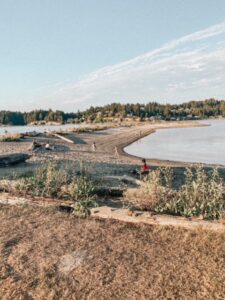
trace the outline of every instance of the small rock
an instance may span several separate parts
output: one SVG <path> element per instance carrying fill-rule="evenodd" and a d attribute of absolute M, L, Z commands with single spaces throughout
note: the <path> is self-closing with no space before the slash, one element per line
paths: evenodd
<path fill-rule="evenodd" d="M 77 268 L 82 265 L 87 257 L 87 255 L 86 251 L 83 251 L 79 250 L 74 252 L 61 256 L 58 266 L 59 271 L 65 274 L 67 274 Z"/>
<path fill-rule="evenodd" d="M 129 209 L 128 208 L 127 215 L 129 216 L 133 216 L 134 212 L 133 210 Z"/>

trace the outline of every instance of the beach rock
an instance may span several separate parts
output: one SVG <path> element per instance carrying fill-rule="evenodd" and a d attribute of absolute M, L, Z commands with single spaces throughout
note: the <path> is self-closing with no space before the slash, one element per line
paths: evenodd
<path fill-rule="evenodd" d="M 10 165 L 14 165 L 19 163 L 24 162 L 30 158 L 30 155 L 22 153 L 13 153 L 15 154 L 0 155 L 0 167 L 5 167 Z"/>

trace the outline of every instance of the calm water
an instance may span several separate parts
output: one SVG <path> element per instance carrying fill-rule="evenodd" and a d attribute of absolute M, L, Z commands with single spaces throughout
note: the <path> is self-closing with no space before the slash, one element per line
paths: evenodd
<path fill-rule="evenodd" d="M 67 129 L 80 127 L 82 125 L 74 124 L 67 124 L 63 125 L 59 125 L 33 126 L 12 126 L 0 127 L 0 135 L 2 135 L 6 133 L 6 132 L 10 134 L 19 133 L 33 132 L 35 132 L 33 131 L 42 133 L 47 131 L 51 131 L 63 129 Z"/>
<path fill-rule="evenodd" d="M 215 120 L 211 121 L 202 121 L 199 123 L 210 124 L 210 126 L 204 127 L 181 128 L 171 129 L 165 129 L 157 130 L 157 132 L 138 141 L 125 148 L 126 152 L 133 155 L 146 158 L 153 159 L 167 160 L 185 162 L 194 162 L 212 164 L 218 164 L 225 165 L 225 120 Z"/>

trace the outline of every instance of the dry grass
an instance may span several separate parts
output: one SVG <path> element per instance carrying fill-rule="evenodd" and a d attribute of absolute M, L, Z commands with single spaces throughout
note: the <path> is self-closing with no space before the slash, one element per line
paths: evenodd
<path fill-rule="evenodd" d="M 21 299 L 133 299 L 224 299 L 225 289 L 225 272 L 224 268 L 225 262 L 224 252 L 225 246 L 225 234 L 189 230 L 123 223 L 110 220 L 105 221 L 86 219 L 82 220 L 70 215 L 51 209 L 24 207 L 18 207 L 0 206 L 0 212 L 1 225 L 0 230 L 0 298 L 4 300 Z"/>
<path fill-rule="evenodd" d="M 110 122 L 112 123 L 105 123 L 96 125 L 84 126 L 74 128 L 70 128 L 66 130 L 61 129 L 56 131 L 52 131 L 48 134 L 54 134 L 56 133 L 64 135 L 72 133 L 78 133 L 95 132 L 102 131 L 106 130 L 121 127 L 119 126 L 126 127 L 130 127 L 133 125 L 140 125 L 143 123 L 132 122 L 134 123 L 129 122 L 119 123 L 114 124 L 116 123 Z"/>
<path fill-rule="evenodd" d="M 7 134 L 0 136 L 0 142 L 13 142 L 20 141 L 21 137 L 22 137 L 21 134 Z"/>
<path fill-rule="evenodd" d="M 116 128 L 119 126 L 116 124 L 111 124 L 109 125 L 96 125 L 81 127 L 72 128 L 65 130 L 61 129 L 56 131 L 52 131 L 48 134 L 56 134 L 54 133 L 62 134 L 66 134 L 64 135 L 71 133 L 83 133 L 88 132 L 101 131 L 106 130 L 112 128 Z"/>

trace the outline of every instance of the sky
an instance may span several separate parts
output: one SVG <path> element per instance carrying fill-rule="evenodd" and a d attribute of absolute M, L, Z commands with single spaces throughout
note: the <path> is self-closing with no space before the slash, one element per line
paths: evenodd
<path fill-rule="evenodd" d="M 129 103 L 156 101 L 160 103 L 179 103 L 195 99 L 203 99 L 213 97 L 225 100 L 225 0 L 219 0 L 112 0 L 0 0 L 0 110 L 13 110 L 28 111 L 34 109 L 58 109 L 66 111 L 75 111 L 85 109 L 92 105 L 102 105 L 113 102 Z"/>

